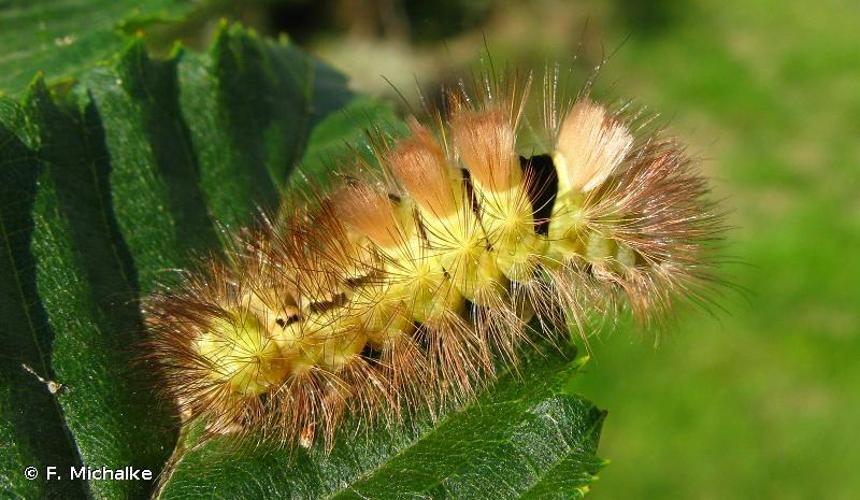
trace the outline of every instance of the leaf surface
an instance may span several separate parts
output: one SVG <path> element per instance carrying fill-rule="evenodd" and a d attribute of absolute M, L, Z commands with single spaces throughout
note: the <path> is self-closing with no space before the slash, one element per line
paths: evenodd
<path fill-rule="evenodd" d="M 127 0 L 92 0 L 84 2 L 77 0 L 3 0 L 0 4 L 0 47 L 4 48 L 0 56 L 0 93 L 21 94 L 37 71 L 49 71 L 53 79 L 76 77 L 99 62 L 108 58 L 122 47 L 126 39 L 121 28 L 126 24 L 139 24 L 145 20 L 149 23 L 178 21 L 195 9 L 195 3 L 188 0 L 149 0 L 142 2 Z"/>

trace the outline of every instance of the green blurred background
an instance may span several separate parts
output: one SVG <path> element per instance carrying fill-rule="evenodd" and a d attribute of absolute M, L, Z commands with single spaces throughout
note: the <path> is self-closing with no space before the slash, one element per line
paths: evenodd
<path fill-rule="evenodd" d="M 634 98 L 669 118 L 671 130 L 689 143 L 714 181 L 716 196 L 726 199 L 732 226 L 726 254 L 739 262 L 725 266 L 724 276 L 747 292 L 725 294 L 713 316 L 694 311 L 684 312 L 677 326 L 658 340 L 623 326 L 591 342 L 593 360 L 586 374 L 571 381 L 572 387 L 608 410 L 600 452 L 612 461 L 594 486 L 592 498 L 860 498 L 860 194 L 860 3 L 849 1 L 658 1 L 570 2 L 547 0 L 502 2 L 450 0 L 436 2 L 347 0 L 323 2 L 284 2 L 246 10 L 242 16 L 263 31 L 286 31 L 303 46 L 349 74 L 357 91 L 390 97 L 395 94 L 382 75 L 409 96 L 418 78 L 425 91 L 473 67 L 486 41 L 495 61 L 541 69 L 546 61 L 578 59 L 583 75 L 605 55 L 612 55 L 598 81 L 599 94 Z"/>
<path fill-rule="evenodd" d="M 686 141 L 714 181 L 715 196 L 726 200 L 732 226 L 725 255 L 737 262 L 725 266 L 723 276 L 745 292 L 727 292 L 718 301 L 725 310 L 683 312 L 676 327 L 658 339 L 624 326 L 593 340 L 591 368 L 571 381 L 571 387 L 609 410 L 599 453 L 612 460 L 593 489 L 593 498 L 860 498 L 860 194 L 860 3 L 855 1 L 703 0 L 528 1 L 294 0 L 221 4 L 227 13 L 268 34 L 285 32 L 298 43 L 350 75 L 355 90 L 400 102 L 397 88 L 414 104 L 416 83 L 431 99 L 439 85 L 474 70 L 486 44 L 497 64 L 540 69 L 548 62 L 574 60 L 583 79 L 606 56 L 610 57 L 597 82 L 597 94 L 632 98 L 667 117 L 672 132 Z"/>

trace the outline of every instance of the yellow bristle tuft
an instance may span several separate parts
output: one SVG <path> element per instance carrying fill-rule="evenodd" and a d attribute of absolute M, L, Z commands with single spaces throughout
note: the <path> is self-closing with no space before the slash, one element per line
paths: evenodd
<path fill-rule="evenodd" d="M 232 391 L 243 396 L 257 396 L 280 384 L 288 370 L 288 366 L 277 344 L 269 337 L 265 327 L 256 316 L 246 311 L 241 311 L 225 317 L 217 317 L 212 320 L 208 327 L 195 342 L 194 347 L 209 368 L 209 375 L 215 382 L 228 384 Z"/>

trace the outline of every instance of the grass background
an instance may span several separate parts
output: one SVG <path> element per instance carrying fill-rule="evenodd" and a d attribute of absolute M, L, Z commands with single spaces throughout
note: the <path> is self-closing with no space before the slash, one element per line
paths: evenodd
<path fill-rule="evenodd" d="M 611 95 L 630 96 L 671 118 L 671 130 L 685 139 L 715 182 L 715 191 L 732 210 L 728 254 L 740 262 L 726 267 L 725 276 L 748 292 L 724 296 L 714 316 L 686 311 L 673 331 L 662 337 L 656 350 L 653 340 L 624 327 L 593 341 L 593 362 L 585 375 L 571 381 L 572 387 L 609 411 L 599 452 L 612 461 L 593 488 L 593 498 L 856 498 L 860 482 L 860 252 L 860 3 L 838 0 L 639 2 L 570 2 L 542 1 L 482 3 L 476 21 L 473 10 L 450 1 L 432 15 L 411 16 L 411 35 L 438 24 L 460 23 L 453 32 L 429 39 L 402 35 L 403 27 L 388 30 L 350 25 L 343 31 L 300 34 L 302 43 L 343 69 L 363 92 L 391 94 L 380 73 L 401 88 L 411 88 L 416 74 L 430 87 L 469 66 L 480 51 L 484 35 L 495 59 L 542 66 L 543 62 L 577 54 L 586 67 L 613 52 L 597 86 Z"/>

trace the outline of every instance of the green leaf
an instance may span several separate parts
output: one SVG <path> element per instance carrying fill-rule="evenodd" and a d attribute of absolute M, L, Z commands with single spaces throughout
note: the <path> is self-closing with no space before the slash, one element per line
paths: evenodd
<path fill-rule="evenodd" d="M 131 348 L 144 327 L 136 301 L 138 286 L 135 265 L 120 233 L 112 208 L 109 178 L 111 166 L 105 145 L 103 125 L 93 102 L 89 100 L 78 103 L 69 98 L 51 96 L 42 79 L 37 79 L 24 102 L 38 141 L 38 163 L 42 172 L 38 179 L 33 211 L 34 229 L 30 246 L 36 266 L 35 275 L 39 296 L 54 336 L 51 363 L 57 379 L 67 387 L 57 395 L 82 461 L 88 465 L 131 464 L 156 471 L 170 451 L 172 440 L 167 409 L 159 406 L 149 389 L 155 381 L 145 372 L 135 367 Z M 89 488 L 99 497 L 137 496 L 145 492 L 148 485 L 140 482 L 92 481 Z"/>
<path fill-rule="evenodd" d="M 49 359 L 53 348 L 53 336 L 45 308 L 38 295 L 34 257 L 29 247 L 34 231 L 33 215 L 38 181 L 43 172 L 26 136 L 24 115 L 19 106 L 8 100 L 0 99 L 0 277 L 0 341 L 3 347 L 0 357 L 0 489 L 27 498 L 51 496 L 81 496 L 87 487 L 79 481 L 50 482 L 25 480 L 24 467 L 35 466 L 44 472 L 44 466 L 50 464 L 66 470 L 73 465 L 80 465 L 73 438 L 66 427 L 62 408 L 57 399 L 38 378 L 26 370 L 25 366 L 46 379 L 56 378 Z"/>
<path fill-rule="evenodd" d="M 0 59 L 0 93 L 19 94 L 37 71 L 50 69 L 52 79 L 74 77 L 115 53 L 126 41 L 119 28 L 125 24 L 134 24 L 136 20 L 147 19 L 151 22 L 158 20 L 165 22 L 178 20 L 192 11 L 196 4 L 188 0 L 149 0 L 145 2 L 126 0 L 96 0 L 85 2 L 74 0 L 4 0 L 0 5 L 0 45 L 3 49 Z"/>
<path fill-rule="evenodd" d="M 0 98 L 0 366 L 0 491 L 11 496 L 52 497 L 142 498 L 152 494 L 153 482 L 129 481 L 44 480 L 47 465 L 65 476 L 71 466 L 146 468 L 158 473 L 174 452 L 179 429 L 174 407 L 154 399 L 155 376 L 135 361 L 144 331 L 138 301 L 160 283 L 172 283 L 177 275 L 172 269 L 189 267 L 195 254 L 219 251 L 219 227 L 238 228 L 253 221 L 259 209 L 275 209 L 283 193 L 298 189 L 290 173 L 300 164 L 303 174 L 320 183 L 345 154 L 369 154 L 364 129 L 380 128 L 396 134 L 404 128 L 390 106 L 350 93 L 344 77 L 282 40 L 265 40 L 239 27 L 222 25 L 207 53 L 177 49 L 164 58 L 152 58 L 139 37 L 116 39 L 84 57 L 100 64 L 44 66 L 49 59 L 34 59 L 33 68 L 59 69 L 59 76 L 75 75 L 75 82 L 49 86 L 58 79 L 37 75 L 18 102 Z M 477 403 L 452 411 L 435 423 L 422 418 L 401 429 L 374 429 L 361 439 L 344 432 L 330 457 L 318 450 L 291 452 L 274 446 L 242 447 L 217 439 L 186 452 L 184 439 L 163 490 L 164 497 L 223 496 L 388 496 L 399 495 L 462 496 L 576 496 L 583 493 L 602 463 L 594 457 L 603 413 L 589 403 L 559 389 L 577 366 L 551 351 L 524 366 L 521 378 L 506 373 Z M 33 482 L 24 478 L 23 468 L 33 465 L 41 475 Z M 9 20 L 10 11 L 0 11 L 0 19 Z"/>

